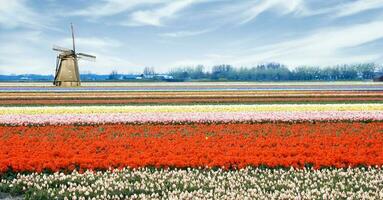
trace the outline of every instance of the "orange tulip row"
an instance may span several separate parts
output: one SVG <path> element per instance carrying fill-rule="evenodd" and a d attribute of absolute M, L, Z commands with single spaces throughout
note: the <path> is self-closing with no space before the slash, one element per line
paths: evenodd
<path fill-rule="evenodd" d="M 202 123 L 157 125 L 151 124 L 136 125 L 132 124 L 76 125 L 22 126 L 11 127 L 0 126 L 0 171 L 4 172 L 10 168 L 14 171 L 34 171 L 39 172 L 45 169 L 56 171 L 63 169 L 98 169 L 153 166 L 158 167 L 213 167 L 236 168 L 265 165 L 271 167 L 284 166 L 301 168 L 308 164 L 312 165 L 316 168 L 325 167 L 337 167 L 383 165 L 383 122 L 331 122 L 271 123 L 250 124 L 240 123 L 206 124 Z"/>

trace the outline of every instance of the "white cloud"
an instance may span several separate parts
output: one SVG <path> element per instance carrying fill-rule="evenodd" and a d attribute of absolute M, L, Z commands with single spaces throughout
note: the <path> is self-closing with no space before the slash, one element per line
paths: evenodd
<path fill-rule="evenodd" d="M 79 64 L 80 72 L 89 71 L 93 73 L 106 74 L 110 73 L 111 71 L 116 70 L 121 73 L 133 72 L 133 67 L 142 66 L 130 61 L 128 57 L 118 56 L 120 48 L 123 44 L 118 40 L 109 38 L 101 37 L 79 37 L 75 38 L 76 46 L 76 51 L 96 56 L 96 61 L 92 62 L 85 60 L 80 59 Z M 58 45 L 65 47 L 70 48 L 72 44 L 72 38 L 68 37 L 59 41 Z"/>
<path fill-rule="evenodd" d="M 261 0 L 251 7 L 240 14 L 241 20 L 240 24 L 244 24 L 254 20 L 261 14 L 268 11 L 275 11 L 275 13 L 284 15 L 293 13 L 297 16 L 303 17 L 317 15 L 330 15 L 330 17 L 335 17 L 335 18 L 348 16 L 360 13 L 365 11 L 382 8 L 383 6 L 383 0 L 362 0 L 350 1 L 346 3 L 338 4 L 333 5 L 328 7 L 316 9 L 311 9 L 309 6 L 309 1 L 299 0 L 292 0 L 288 1 L 284 0 Z"/>
<path fill-rule="evenodd" d="M 81 37 L 77 38 L 76 36 L 75 41 L 76 45 L 76 49 L 83 49 L 90 50 L 94 49 L 100 51 L 106 51 L 111 49 L 109 48 L 119 47 L 123 44 L 119 41 L 114 39 L 108 38 L 88 37 Z M 69 48 L 72 47 L 72 39 L 73 38 L 69 37 L 58 41 L 58 43 L 57 44 L 61 46 Z"/>
<path fill-rule="evenodd" d="M 381 0 L 356 0 L 358 1 L 353 1 L 345 3 L 335 5 L 330 7 L 318 9 L 310 9 L 306 7 L 303 11 L 304 12 L 301 12 L 302 16 L 322 15 L 326 14 L 336 18 L 339 17 L 344 17 L 356 14 L 370 10 L 382 8 L 383 6 L 383 1 Z"/>
<path fill-rule="evenodd" d="M 301 39 L 297 39 L 273 45 L 264 46 L 255 51 L 254 55 L 246 56 L 240 60 L 236 61 L 238 63 L 248 63 L 255 62 L 276 61 L 281 62 L 292 66 L 308 64 L 309 65 L 328 65 L 336 63 L 347 63 L 372 61 L 378 56 L 374 54 L 362 53 L 356 55 L 345 53 L 344 50 L 350 47 L 355 47 L 379 39 L 383 37 L 383 21 L 374 21 L 372 22 L 343 27 L 330 28 L 321 30 Z"/>
<path fill-rule="evenodd" d="M 118 56 L 113 55 L 110 53 L 102 53 L 92 52 L 92 55 L 94 55 L 97 57 L 96 62 L 91 62 L 79 60 L 79 67 L 81 72 L 85 71 L 89 71 L 93 73 L 104 74 L 108 74 L 112 72 L 113 71 L 117 71 L 120 73 L 136 73 L 142 71 L 140 67 L 144 66 L 143 65 L 132 62 L 126 58 L 122 58 Z M 139 70 L 136 68 L 139 67 Z"/>
<path fill-rule="evenodd" d="M 171 18 L 180 11 L 195 2 L 201 2 L 205 0 L 180 0 L 176 1 L 170 0 L 128 0 L 130 1 L 122 0 L 104 0 L 100 1 L 96 1 L 93 5 L 73 12 L 69 15 L 80 16 L 86 16 L 95 18 L 111 16 L 124 13 L 129 13 L 129 19 L 117 24 L 128 26 L 144 26 L 142 25 L 161 26 L 162 24 L 162 20 Z M 62 14 L 66 16 L 66 13 Z"/>
<path fill-rule="evenodd" d="M 10 35 L 6 37 L 0 35 L 0 40 L 2 44 L 0 48 L 0 72 L 6 74 L 10 73 L 21 74 L 29 73 L 44 74 L 54 74 L 55 61 L 57 52 L 51 50 L 52 41 L 43 37 L 42 33 L 37 31 L 23 31 L 21 32 L 14 32 Z M 112 70 L 117 70 L 120 72 L 131 72 L 134 66 L 141 66 L 129 61 L 127 57 L 118 56 L 118 51 L 122 44 L 120 41 L 110 38 L 84 37 L 76 38 L 76 48 L 81 52 L 97 56 L 96 62 L 92 62 L 85 60 L 80 60 L 80 71 L 90 71 L 93 73 L 109 74 Z M 71 48 L 72 42 L 71 38 L 69 37 L 56 41 L 56 44 L 64 47 Z"/>
<path fill-rule="evenodd" d="M 381 0 L 358 0 L 360 1 L 353 2 L 345 5 L 338 10 L 341 12 L 337 12 L 336 15 L 340 17 L 352 15 L 358 13 L 365 11 L 379 8 L 383 7 L 383 1 Z"/>
<path fill-rule="evenodd" d="M 9 35 L 0 36 L 1 45 L 0 46 L 0 70 L 3 73 L 15 73 L 19 74 L 32 73 L 39 73 L 50 74 L 49 72 L 50 66 L 53 66 L 54 61 L 54 57 L 49 57 L 52 53 L 46 45 L 40 31 L 24 31 L 22 32 L 14 32 Z M 51 72 L 53 73 L 53 69 Z"/>
<path fill-rule="evenodd" d="M 199 35 L 210 32 L 214 29 L 202 29 L 204 30 L 190 31 L 182 31 L 172 32 L 164 33 L 160 34 L 160 36 L 167 37 L 176 38 L 181 37 L 185 37 Z"/>
<path fill-rule="evenodd" d="M 279 12 L 276 12 L 277 13 L 283 14 L 283 15 L 304 10 L 304 2 L 301 0 L 288 0 L 290 1 L 282 0 L 261 0 L 251 7 L 240 14 L 241 18 L 242 18 L 240 24 L 244 24 L 254 20 L 258 16 L 263 13 L 270 10 L 275 10 Z"/>
<path fill-rule="evenodd" d="M 326 28 L 302 38 L 298 38 L 275 44 L 262 46 L 251 49 L 233 51 L 232 54 L 216 54 L 208 55 L 199 59 L 192 59 L 180 60 L 173 63 L 172 66 L 205 64 L 203 65 L 213 65 L 225 63 L 237 66 L 249 66 L 267 62 L 279 62 L 293 67 L 301 65 L 317 65 L 321 66 L 361 62 L 374 62 L 381 58 L 383 54 L 372 53 L 367 51 L 356 54 L 347 52 L 347 48 L 356 47 L 383 38 L 383 21 L 371 21 L 373 22 L 342 27 Z"/>
<path fill-rule="evenodd" d="M 83 9 L 79 10 L 73 12 L 72 15 L 86 16 L 93 17 L 97 17 L 110 16 L 122 13 L 123 12 L 128 11 L 134 8 L 142 5 L 151 4 L 157 4 L 165 1 L 163 0 L 110 0 L 103 0 L 101 1 L 94 1 L 95 3 L 93 5 Z"/>
<path fill-rule="evenodd" d="M 171 66 L 204 64 L 209 65 L 228 63 L 236 66 L 257 64 L 271 61 L 280 62 L 293 66 L 302 65 L 329 65 L 356 62 L 365 62 L 382 61 L 383 53 L 378 53 L 381 41 L 374 41 L 383 38 L 383 21 L 365 21 L 377 15 L 363 15 L 372 9 L 383 9 L 383 0 L 342 1 L 322 3 L 306 0 L 261 0 L 253 1 L 241 0 L 234 3 L 229 0 L 106 0 L 82 1 L 88 6 L 83 8 L 73 5 L 78 10 L 66 15 L 55 15 L 53 11 L 67 3 L 55 0 L 48 5 L 43 5 L 27 0 L 0 0 L 0 72 L 5 73 L 53 73 L 56 53 L 50 49 L 53 44 L 71 48 L 71 38 L 61 38 L 59 32 L 48 29 L 54 20 L 58 24 L 66 24 L 72 20 L 83 26 L 92 37 L 76 37 L 77 51 L 97 55 L 96 63 L 81 61 L 80 70 L 101 73 L 108 73 L 113 70 L 124 72 L 141 71 L 140 67 L 147 66 L 161 67 L 164 72 Z M 259 16 L 264 13 L 275 15 L 290 15 L 282 22 L 272 21 L 273 25 L 263 24 L 264 28 L 255 30 L 253 26 L 234 26 L 240 23 L 244 24 L 259 20 Z M 144 26 L 165 26 L 160 29 L 155 28 L 121 27 L 109 31 L 102 21 L 119 24 L 123 18 L 125 25 Z M 329 17 L 348 17 L 347 20 L 329 20 Z M 88 17 L 98 22 L 97 27 L 88 23 Z M 201 43 L 195 43 L 194 38 L 185 38 L 200 35 Z M 307 24 L 313 22 L 303 18 L 313 15 L 317 15 L 308 19 L 314 19 L 317 24 Z M 267 33 L 279 31 L 278 37 Z M 364 20 L 365 24 L 355 24 L 355 22 Z M 354 48 L 367 43 L 375 44 Z M 320 7 L 324 4 L 332 6 Z M 277 27 L 279 23 L 283 23 L 281 27 Z M 291 19 L 291 16 L 300 18 Z M 285 28 L 291 23 L 291 27 Z M 197 29 L 203 27 L 209 29 Z M 351 16 L 360 13 L 361 15 Z"/>
<path fill-rule="evenodd" d="M 194 0 L 185 0 L 181 1 L 172 1 L 157 9 L 143 10 L 136 11 L 131 14 L 130 21 L 124 24 L 126 25 L 137 26 L 143 25 L 160 26 L 164 25 L 162 21 L 165 19 L 168 19 L 173 17 L 180 11 L 191 5 L 191 4 L 195 2 Z"/>
<path fill-rule="evenodd" d="M 42 16 L 37 12 L 27 6 L 27 0 L 0 0 L 0 26 L 7 28 L 25 27 L 32 28 L 37 28 L 46 27 L 48 20 Z"/>
<path fill-rule="evenodd" d="M 225 64 L 233 64 L 230 62 L 238 58 L 232 55 L 214 54 L 208 54 L 202 58 L 194 59 L 181 59 L 173 62 L 168 66 L 174 67 L 191 66 L 204 65 L 208 71 L 212 66 L 216 65 Z"/>

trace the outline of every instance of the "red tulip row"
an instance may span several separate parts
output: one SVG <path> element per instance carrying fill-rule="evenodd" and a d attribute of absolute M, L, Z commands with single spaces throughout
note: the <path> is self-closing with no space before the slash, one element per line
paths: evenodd
<path fill-rule="evenodd" d="M 115 124 L 78 126 L 74 125 L 64 125 L 0 127 L 0 171 L 4 172 L 11 168 L 15 171 L 41 171 L 46 168 L 55 171 L 62 169 L 73 169 L 77 167 L 83 169 L 103 169 L 119 167 L 142 167 L 146 166 L 165 167 L 209 167 L 242 168 L 246 166 L 256 166 L 265 165 L 270 167 L 283 166 L 303 167 L 308 164 L 317 168 L 326 166 L 341 167 L 364 165 L 383 165 L 383 122 L 319 122 L 289 123 L 266 123 L 246 124 L 242 123 L 204 124 L 203 123 L 158 125 L 152 124 L 137 125 L 131 124 Z"/>

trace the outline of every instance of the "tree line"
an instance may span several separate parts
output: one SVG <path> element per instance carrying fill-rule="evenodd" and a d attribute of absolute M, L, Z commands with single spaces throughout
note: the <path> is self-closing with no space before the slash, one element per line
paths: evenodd
<path fill-rule="evenodd" d="M 327 81 L 350 80 L 362 80 L 373 79 L 377 72 L 383 72 L 383 68 L 373 63 L 356 64 L 348 65 L 338 65 L 325 67 L 311 66 L 303 66 L 290 69 L 286 66 L 278 63 L 270 63 L 266 64 L 263 64 L 252 67 L 234 67 L 226 64 L 214 66 L 210 71 L 206 70 L 204 66 L 200 65 L 192 67 L 180 67 L 172 69 L 168 74 L 177 80 L 207 80 L 250 81 Z"/>

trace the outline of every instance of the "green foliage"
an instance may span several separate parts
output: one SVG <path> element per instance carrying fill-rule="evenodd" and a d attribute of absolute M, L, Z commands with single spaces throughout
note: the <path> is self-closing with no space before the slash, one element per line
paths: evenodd
<path fill-rule="evenodd" d="M 292 69 L 290 69 L 286 66 L 278 63 L 269 63 L 255 66 L 256 67 L 244 67 L 236 68 L 230 65 L 221 65 L 213 66 L 211 72 L 205 71 L 203 66 L 200 65 L 195 67 L 184 67 L 172 69 L 168 74 L 179 80 L 206 80 L 229 81 L 327 81 L 350 80 L 370 80 L 374 78 L 375 71 L 379 71 L 379 67 L 372 63 L 348 65 L 339 65 L 326 67 L 310 66 L 303 66 Z"/>

